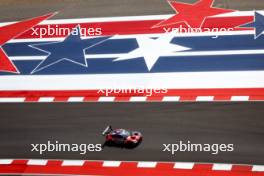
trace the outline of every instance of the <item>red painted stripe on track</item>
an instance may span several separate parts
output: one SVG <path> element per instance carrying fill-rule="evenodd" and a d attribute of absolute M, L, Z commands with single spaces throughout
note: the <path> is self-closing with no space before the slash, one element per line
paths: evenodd
<path fill-rule="evenodd" d="M 157 162 L 156 166 L 152 168 L 142 167 L 138 167 L 139 162 L 121 162 L 119 166 L 104 166 L 104 161 L 84 161 L 84 164 L 79 166 L 67 165 L 68 166 L 63 165 L 63 161 L 59 160 L 48 161 L 46 165 L 33 165 L 27 164 L 27 160 L 15 160 L 10 164 L 0 164 L 0 174 L 62 174 L 66 175 L 70 174 L 87 175 L 93 175 L 122 176 L 126 175 L 127 176 L 165 176 L 204 176 L 208 175 L 213 176 L 264 176 L 264 171 L 252 171 L 253 166 L 249 165 L 232 165 L 232 170 L 213 170 L 214 164 L 210 164 L 192 163 L 194 164 L 193 168 L 188 169 L 174 168 L 175 163 L 169 163 Z M 264 168 L 264 166 L 260 167 Z"/>
<path fill-rule="evenodd" d="M 147 20 L 141 19 L 143 20 L 127 21 L 121 21 L 111 22 L 109 18 L 109 22 L 92 22 L 94 23 L 88 22 L 81 23 L 67 24 L 51 24 L 39 25 L 34 28 L 36 29 L 48 29 L 48 27 L 56 29 L 56 28 L 71 29 L 75 28 L 79 24 L 80 24 L 82 28 L 93 28 L 95 29 L 99 27 L 102 31 L 102 35 L 121 35 L 136 34 L 165 33 L 164 27 L 151 28 L 156 24 L 164 20 Z M 234 17 L 216 17 L 207 18 L 202 28 L 208 28 L 203 30 L 208 32 L 208 29 L 233 28 L 233 30 L 244 30 L 250 28 L 236 28 L 236 27 L 246 23 L 248 23 L 254 20 L 254 16 L 245 16 Z M 17 38 L 18 39 L 39 38 L 39 35 L 35 35 L 33 30 L 29 30 Z M 184 23 L 175 24 L 165 27 L 168 28 L 178 28 L 181 26 L 186 29 L 187 25 Z M 64 37 L 68 34 L 61 35 L 56 34 L 52 35 L 43 35 L 42 38 L 53 38 Z M 89 36 L 88 33 L 85 35 Z"/>

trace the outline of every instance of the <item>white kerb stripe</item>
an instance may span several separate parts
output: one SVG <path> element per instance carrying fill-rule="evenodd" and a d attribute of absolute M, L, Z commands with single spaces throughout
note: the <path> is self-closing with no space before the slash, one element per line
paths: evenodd
<path fill-rule="evenodd" d="M 0 159 L 0 165 L 3 164 L 10 164 L 14 161 L 11 159 Z"/>
<path fill-rule="evenodd" d="M 32 159 L 28 161 L 27 164 L 28 165 L 46 165 L 48 161 L 46 160 L 42 160 Z"/>
<path fill-rule="evenodd" d="M 249 100 L 249 96 L 232 96 L 231 99 L 231 101 L 248 101 Z"/>
<path fill-rule="evenodd" d="M 79 160 L 64 160 L 62 164 L 62 166 L 83 166 L 83 165 L 85 161 Z"/>
<path fill-rule="evenodd" d="M 84 90 L 113 89 L 133 89 L 139 87 L 143 87 L 147 89 L 157 89 L 166 87 L 168 89 L 205 89 L 215 88 L 224 89 L 237 87 L 237 89 L 242 88 L 251 88 L 264 87 L 264 81 L 262 81 L 264 76 L 264 71 L 239 71 L 237 72 L 215 72 L 211 73 L 205 72 L 174 73 L 156 73 L 151 76 L 145 73 L 141 74 L 108 74 L 100 75 L 102 74 L 84 75 L 59 75 L 47 76 L 43 75 L 25 76 L 18 76 L 14 77 L 6 76 L 0 76 L 0 90 L 4 91 L 19 91 L 23 90 L 32 91 L 41 91 L 43 90 L 48 91 L 65 90 L 63 91 L 72 90 Z M 24 82 L 28 82 L 28 84 L 23 84 Z M 120 84 L 116 84 L 116 82 L 120 82 Z M 226 79 L 227 75 L 229 79 Z M 146 96 L 145 94 L 140 96 Z M 155 80 L 157 81 L 150 81 Z"/>
<path fill-rule="evenodd" d="M 39 102 L 53 102 L 54 101 L 54 97 L 40 97 L 38 101 Z"/>
<path fill-rule="evenodd" d="M 119 167 L 121 163 L 120 161 L 104 161 L 103 163 L 103 167 Z"/>
<path fill-rule="evenodd" d="M 164 96 L 162 101 L 170 102 L 179 101 L 180 100 L 180 96 Z"/>
<path fill-rule="evenodd" d="M 196 101 L 213 101 L 214 100 L 214 96 L 197 96 Z"/>
<path fill-rule="evenodd" d="M 137 167 L 142 168 L 155 168 L 157 164 L 157 162 L 138 162 Z"/>
<path fill-rule="evenodd" d="M 194 163 L 188 163 L 180 162 L 176 162 L 174 166 L 175 169 L 192 169 L 194 165 Z"/>
<path fill-rule="evenodd" d="M 99 97 L 98 101 L 101 102 L 113 102 L 115 99 L 115 97 Z"/>
<path fill-rule="evenodd" d="M 13 103 L 18 102 L 24 102 L 25 100 L 25 98 L 0 98 L 0 102 L 8 103 L 11 102 L 9 103 L 15 102 Z"/>
<path fill-rule="evenodd" d="M 68 100 L 68 102 L 83 102 L 84 98 L 85 97 L 70 97 Z"/>
<path fill-rule="evenodd" d="M 264 165 L 255 165 L 252 167 L 252 171 L 257 172 L 264 172 Z"/>
<path fill-rule="evenodd" d="M 148 97 L 142 96 L 133 96 L 135 97 L 131 97 L 129 101 L 134 102 L 145 102 L 147 98 Z"/>
<path fill-rule="evenodd" d="M 230 171 L 232 168 L 232 164 L 214 164 L 212 170 L 219 170 Z"/>
<path fill-rule="evenodd" d="M 172 14 L 168 14 L 164 15 L 154 15 L 136 16 L 128 16 L 110 17 L 105 17 L 87 18 L 67 19 L 61 19 L 47 20 L 40 23 L 41 24 L 64 24 L 81 23 L 100 22 L 107 22 L 112 21 L 110 22 L 121 21 L 127 21 L 144 20 L 153 20 L 162 19 L 160 20 L 166 19 L 174 15 Z M 9 23 L 3 23 L 6 24 L 11 24 Z M 0 25 L 2 24 L 1 22 Z"/>

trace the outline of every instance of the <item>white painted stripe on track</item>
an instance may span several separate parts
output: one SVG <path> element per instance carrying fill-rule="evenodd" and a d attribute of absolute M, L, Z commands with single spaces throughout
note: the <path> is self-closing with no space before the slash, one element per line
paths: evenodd
<path fill-rule="evenodd" d="M 213 101 L 214 100 L 214 96 L 197 96 L 196 101 Z"/>
<path fill-rule="evenodd" d="M 219 170 L 230 171 L 232 168 L 232 164 L 214 164 L 212 168 L 212 170 Z"/>
<path fill-rule="evenodd" d="M 83 160 L 65 160 L 62 162 L 62 166 L 84 166 L 82 165 L 86 162 Z"/>
<path fill-rule="evenodd" d="M 55 98 L 56 97 L 40 97 L 38 101 L 39 102 L 53 102 Z"/>
<path fill-rule="evenodd" d="M 225 17 L 236 17 L 245 16 L 243 17 L 248 16 L 254 16 L 255 11 L 234 11 L 236 12 L 232 12 L 220 14 L 212 16 L 210 16 L 216 18 L 220 17 L 218 18 Z M 263 14 L 264 14 L 264 11 L 263 10 L 259 10 L 256 12 Z"/>
<path fill-rule="evenodd" d="M 249 100 L 249 96 L 232 96 L 231 99 L 231 101 L 248 101 Z"/>
<path fill-rule="evenodd" d="M 235 71 L 237 72 L 228 71 L 226 72 L 195 72 L 155 73 L 151 74 L 147 73 L 129 74 L 108 74 L 62 75 L 35 75 L 5 76 L 0 76 L 0 90 L 6 91 L 17 90 L 17 91 L 24 90 L 30 91 L 45 90 L 50 90 L 54 91 L 59 90 L 88 90 L 111 89 L 135 89 L 139 87 L 143 87 L 146 89 L 160 89 L 164 88 L 171 89 L 192 89 L 229 88 L 259 88 L 264 87 L 264 71 Z"/>
<path fill-rule="evenodd" d="M 84 101 L 84 97 L 69 97 L 68 102 L 83 102 Z"/>
<path fill-rule="evenodd" d="M 162 101 L 169 102 L 175 102 L 176 100 L 176 102 L 180 100 L 180 96 L 164 96 L 162 100 Z"/>
<path fill-rule="evenodd" d="M 101 102 L 113 102 L 115 99 L 115 97 L 99 97 L 98 101 Z"/>
<path fill-rule="evenodd" d="M 176 162 L 173 168 L 178 169 L 192 169 L 194 167 L 194 163 L 180 162 Z"/>
<path fill-rule="evenodd" d="M 137 20 L 141 21 L 150 20 L 162 20 L 170 17 L 174 15 L 175 14 L 165 14 L 163 15 L 150 15 L 132 16 L 126 16 L 108 17 L 104 17 L 86 18 L 81 18 L 63 19 L 52 19 L 43 21 L 38 24 L 40 25 L 59 24 L 67 24 L 82 23 L 99 22 L 97 23 L 104 22 L 110 22 L 129 21 L 133 21 Z M 0 27 L 3 26 L 12 24 L 17 22 L 19 21 L 14 21 L 10 22 L 4 22 L 0 23 Z"/>
<path fill-rule="evenodd" d="M 25 98 L 0 98 L 0 104 L 1 102 L 8 103 L 10 102 L 11 103 L 15 102 L 13 103 L 18 102 L 24 102 L 25 100 Z"/>
<path fill-rule="evenodd" d="M 227 50 L 223 51 L 196 51 L 190 52 L 192 51 L 186 51 L 171 53 L 162 56 L 167 57 L 174 57 L 193 56 L 215 56 L 234 55 L 251 55 L 264 54 L 264 50 Z M 87 59 L 91 58 L 96 59 L 114 58 L 123 57 L 128 54 L 124 53 L 126 54 L 103 54 L 89 55 L 85 55 L 86 60 Z M 30 57 L 27 58 L 30 59 Z M 33 57 L 32 59 L 34 59 Z"/>
<path fill-rule="evenodd" d="M 207 36 L 212 37 L 219 36 L 238 35 L 253 35 L 255 34 L 254 30 L 245 30 L 241 31 L 235 31 L 217 32 L 210 32 L 192 33 L 175 33 L 175 37 L 184 37 L 203 36 Z M 38 42 L 60 41 L 66 40 L 65 39 L 65 37 L 55 37 L 51 38 L 37 38 L 19 39 L 13 39 L 8 41 L 7 43 L 11 43 Z M 114 36 L 110 39 L 121 39 L 136 38 L 140 36 L 149 37 L 159 37 L 162 35 L 164 35 L 164 33 L 154 33 L 152 34 L 137 34 L 119 35 Z M 84 39 L 95 38 L 95 37 L 82 37 L 82 39 Z M 96 37 L 100 37 L 101 36 L 96 36 Z M 41 55 L 40 57 L 42 57 Z"/>
<path fill-rule="evenodd" d="M 45 159 L 41 160 L 43 159 L 30 159 L 29 161 L 28 159 L 27 165 L 47 165 L 48 160 L 43 160 Z"/>
<path fill-rule="evenodd" d="M 35 60 L 42 60 L 46 59 L 47 56 L 13 56 L 15 57 L 10 57 L 11 60 L 16 61 L 20 61 Z"/>
<path fill-rule="evenodd" d="M 147 98 L 146 96 L 134 96 L 130 97 L 129 101 L 134 102 L 144 102 L 148 99 Z"/>
<path fill-rule="evenodd" d="M 13 161 L 13 159 L 0 159 L 0 166 L 2 164 L 3 165 L 7 165 L 12 163 Z"/>
<path fill-rule="evenodd" d="M 85 18 L 67 19 L 58 19 L 46 20 L 40 23 L 40 25 L 53 24 L 64 24 L 83 23 L 90 23 L 99 22 L 97 23 L 104 22 L 113 22 L 132 21 L 140 21 L 157 20 L 161 20 L 169 18 L 173 16 L 173 14 L 167 14 L 163 15 L 153 15 L 135 16 L 128 16 L 110 17 L 105 17 L 89 18 Z"/>
<path fill-rule="evenodd" d="M 264 54 L 264 50 L 231 50 L 227 51 L 205 51 L 199 52 L 201 51 L 193 52 L 185 52 L 187 51 L 172 53 L 164 55 L 164 57 L 170 57 L 174 56 L 174 57 L 193 56 L 214 56 L 233 55 L 247 55 Z M 95 55 L 85 55 L 85 58 L 88 59 L 96 59 L 115 58 L 122 57 L 128 54 L 97 54 Z M 16 56 L 14 57 L 10 57 L 11 60 L 17 61 L 36 60 L 43 60 L 47 57 L 39 56 Z"/>
<path fill-rule="evenodd" d="M 138 162 L 137 167 L 140 168 L 155 168 L 157 164 L 157 162 Z"/>
<path fill-rule="evenodd" d="M 103 167 L 119 167 L 121 163 L 121 161 L 104 161 L 103 163 Z"/>
<path fill-rule="evenodd" d="M 253 165 L 252 170 L 252 171 L 257 172 L 264 172 L 264 165 Z"/>

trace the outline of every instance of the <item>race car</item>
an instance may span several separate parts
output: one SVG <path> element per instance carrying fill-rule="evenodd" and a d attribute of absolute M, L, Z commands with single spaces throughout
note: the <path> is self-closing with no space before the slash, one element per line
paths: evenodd
<path fill-rule="evenodd" d="M 105 136 L 105 145 L 113 145 L 125 147 L 135 147 L 140 144 L 143 138 L 142 134 L 140 132 L 136 131 L 130 131 L 123 129 L 117 129 L 113 130 L 111 126 L 107 126 L 105 130 L 103 131 L 102 135 Z"/>

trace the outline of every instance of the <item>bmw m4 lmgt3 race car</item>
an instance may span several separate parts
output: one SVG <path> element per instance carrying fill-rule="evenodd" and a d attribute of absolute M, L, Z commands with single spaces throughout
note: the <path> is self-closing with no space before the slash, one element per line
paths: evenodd
<path fill-rule="evenodd" d="M 103 131 L 102 135 L 105 136 L 105 145 L 109 145 L 112 146 L 114 145 L 124 147 L 134 147 L 138 146 L 141 142 L 143 138 L 141 133 L 137 131 L 130 131 L 123 129 L 115 129 L 113 130 L 111 126 L 107 126 L 105 130 Z"/>

